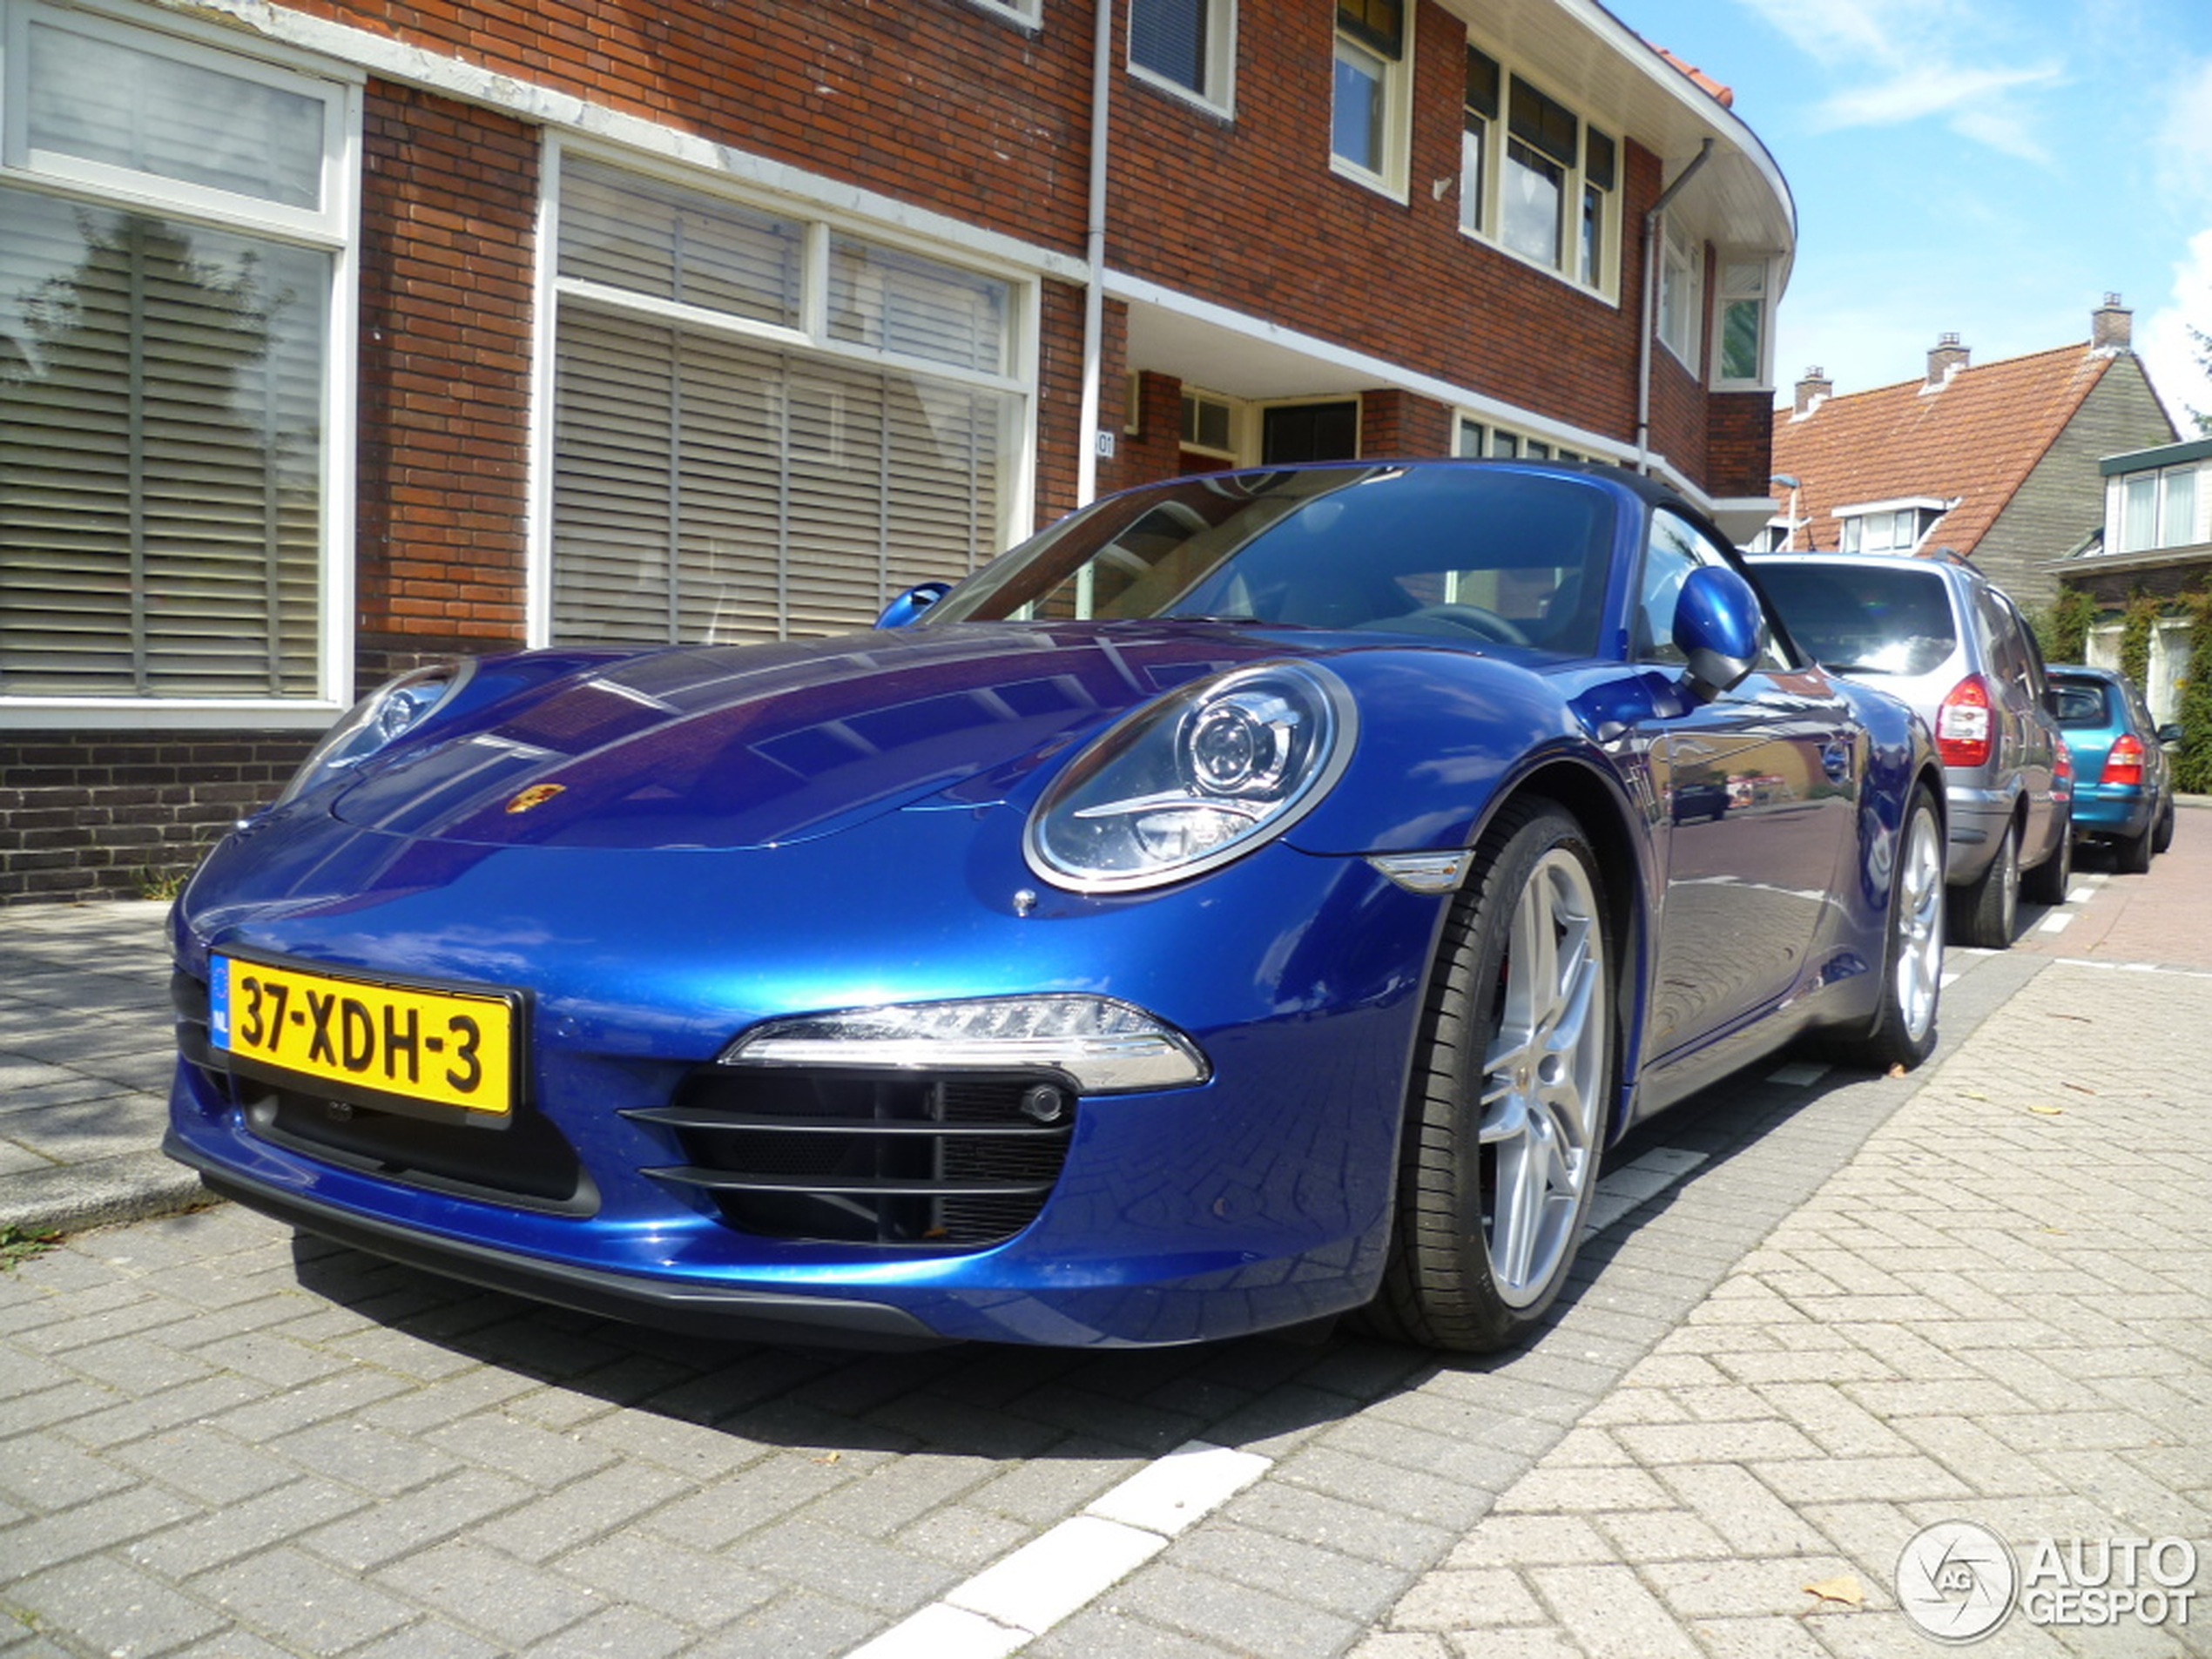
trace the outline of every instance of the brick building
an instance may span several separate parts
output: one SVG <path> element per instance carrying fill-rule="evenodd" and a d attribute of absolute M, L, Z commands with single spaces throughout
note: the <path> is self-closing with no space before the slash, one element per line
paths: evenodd
<path fill-rule="evenodd" d="M 2132 314 L 2110 293 L 2093 314 L 2088 341 L 1977 366 L 1956 334 L 1941 335 L 1921 377 L 1842 397 L 1818 368 L 1797 382 L 1793 401 L 1773 415 L 1774 516 L 1757 543 L 1764 548 L 1905 553 L 1942 546 L 1968 556 L 2028 611 L 2049 606 L 2059 589 L 2052 564 L 2099 531 L 2106 511 L 2105 456 L 2174 440 L 2174 424 L 2132 349 Z"/>
<path fill-rule="evenodd" d="M 1794 210 L 1779 171 L 1717 86 L 1585 0 L 886 0 L 872 3 L 287 0 L 0 0 L 0 900 L 117 892 L 187 865 L 230 819 L 258 805 L 357 691 L 422 659 L 517 647 L 760 639 L 859 627 L 907 583 L 956 574 L 1098 491 L 1199 467 L 1352 454 L 1562 454 L 1649 468 L 1744 535 L 1767 517 L 1773 314 L 1794 253 Z"/>

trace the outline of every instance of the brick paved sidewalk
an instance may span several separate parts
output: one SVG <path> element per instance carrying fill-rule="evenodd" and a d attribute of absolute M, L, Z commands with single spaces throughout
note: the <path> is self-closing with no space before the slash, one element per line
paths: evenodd
<path fill-rule="evenodd" d="M 2212 1654 L 2212 1092 L 2206 1081 L 2212 974 L 2130 971 L 2058 961 L 2000 1009 L 1867 1143 L 1545 1457 L 1355 1650 L 1358 1659 L 1535 1659 L 1535 1656 L 1930 1656 L 1942 1649 L 1899 1612 L 1892 1579 L 1901 1549 L 1919 1527 L 1955 1518 L 1984 1523 L 2028 1567 L 2033 1541 L 2181 1538 L 2194 1545 L 2199 1602 L 2187 1625 L 2039 1628 L 2017 1611 L 1977 1655 Z"/>

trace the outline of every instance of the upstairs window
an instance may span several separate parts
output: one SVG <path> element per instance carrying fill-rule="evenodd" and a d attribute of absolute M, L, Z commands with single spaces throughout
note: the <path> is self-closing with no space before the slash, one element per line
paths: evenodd
<path fill-rule="evenodd" d="M 2121 516 L 2116 551 L 2126 553 L 2193 544 L 2196 536 L 2197 469 L 2193 465 L 2122 475 L 2120 491 Z"/>
<path fill-rule="evenodd" d="M 1771 280 L 1769 261 L 1763 259 L 1724 258 L 1720 263 L 1713 373 L 1716 386 L 1731 388 L 1764 388 L 1771 383 L 1770 357 L 1769 350 Z"/>
<path fill-rule="evenodd" d="M 1940 502 L 1927 502 L 1901 504 L 1885 503 L 1871 507 L 1838 509 L 1841 550 L 1846 553 L 1910 554 L 1916 550 L 1946 510 Z"/>
<path fill-rule="evenodd" d="M 1616 139 L 1472 44 L 1466 53 L 1461 149 L 1460 220 L 1463 232 L 1498 243 L 1513 254 L 1585 288 L 1610 296 L 1616 289 L 1619 264 L 1619 147 Z"/>
<path fill-rule="evenodd" d="M 1662 343 L 1693 372 L 1696 361 L 1703 316 L 1703 249 L 1696 244 L 1681 237 L 1670 225 L 1662 240 L 1658 302 L 1658 331 Z"/>
<path fill-rule="evenodd" d="M 1130 0 L 1128 30 L 1128 59 L 1131 69 L 1141 76 L 1219 110 L 1230 108 L 1235 30 L 1233 0 Z"/>
<path fill-rule="evenodd" d="M 1406 19 L 1400 0 L 1338 0 L 1332 107 L 1332 158 L 1338 171 L 1401 198 L 1405 191 L 1406 139 Z"/>

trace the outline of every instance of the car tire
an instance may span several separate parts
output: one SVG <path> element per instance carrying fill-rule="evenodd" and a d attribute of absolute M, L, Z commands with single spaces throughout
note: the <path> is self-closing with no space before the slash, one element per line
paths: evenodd
<path fill-rule="evenodd" d="M 2169 850 L 2174 838 L 2175 827 L 2175 806 L 2170 796 L 2164 804 L 2161 811 L 2154 826 L 2151 842 L 2151 851 L 2155 853 L 2162 853 Z"/>
<path fill-rule="evenodd" d="M 2007 824 L 1992 862 L 1978 879 L 1964 886 L 1950 909 L 1954 942 L 1966 947 L 1997 950 L 2009 948 L 2015 930 L 2020 883 L 2019 827 L 2016 820 Z"/>
<path fill-rule="evenodd" d="M 2070 823 L 2060 827 L 2056 846 L 2045 860 L 2024 874 L 2021 889 L 2027 897 L 2037 903 L 2054 906 L 2065 903 L 2071 886 L 2073 836 Z"/>
<path fill-rule="evenodd" d="M 1612 994 L 1612 948 L 1597 857 L 1575 819 L 1548 802 L 1507 806 L 1479 846 L 1474 881 L 1454 900 L 1426 1002 L 1411 1081 L 1390 1249 L 1381 1287 L 1366 1322 L 1379 1335 L 1440 1349 L 1482 1352 L 1511 1345 L 1538 1322 L 1567 1280 L 1595 1186 L 1619 1066 Z"/>
<path fill-rule="evenodd" d="M 2132 836 L 2115 837 L 2113 842 L 2117 869 L 2121 873 L 2142 875 L 2149 871 L 2152 863 L 2154 829 L 2148 826 L 2141 833 Z"/>
<path fill-rule="evenodd" d="M 1944 880 L 1945 837 L 1932 795 L 1919 786 L 1909 799 L 1893 867 L 1880 1001 L 1875 1018 L 1864 1037 L 1831 1039 L 1824 1047 L 1839 1062 L 1884 1072 L 1919 1066 L 1934 1049 L 1942 975 L 1946 890 Z"/>

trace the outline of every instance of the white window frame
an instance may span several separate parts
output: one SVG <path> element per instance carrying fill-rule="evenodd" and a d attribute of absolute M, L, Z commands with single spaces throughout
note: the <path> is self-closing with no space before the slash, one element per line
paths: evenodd
<path fill-rule="evenodd" d="M 2107 502 L 2107 550 L 2118 553 L 2138 553 L 2198 544 L 2208 538 L 2208 510 L 2212 509 L 2212 469 L 2196 461 L 2166 467 L 2145 468 L 2113 475 Z M 2129 485 L 2152 479 L 2152 524 L 2148 540 L 2134 538 L 2129 532 Z M 2189 497 L 2185 510 L 2177 512 L 2175 495 L 2177 478 L 2187 475 Z"/>
<path fill-rule="evenodd" d="M 1415 3 L 1410 0 L 1404 5 L 1400 49 L 1394 60 L 1367 42 L 1335 24 L 1332 1 L 1332 26 L 1329 110 L 1331 169 L 1337 174 L 1403 204 L 1407 200 L 1411 136 L 1410 89 L 1415 48 Z M 1381 103 L 1381 168 L 1374 171 L 1336 151 L 1334 136 L 1336 76 L 1347 51 L 1358 53 L 1381 65 L 1378 84 Z"/>
<path fill-rule="evenodd" d="M 922 239 L 876 223 L 810 209 L 732 185 L 726 179 L 610 145 L 559 137 L 549 143 L 541 172 L 535 357 L 539 368 L 532 417 L 533 492 L 527 561 L 526 638 L 533 648 L 551 644 L 555 615 L 554 515 L 556 402 L 552 382 L 558 357 L 559 308 L 564 301 L 739 338 L 769 347 L 859 365 L 901 370 L 1019 397 L 1020 414 L 1008 460 L 999 543 L 1008 546 L 1022 535 L 1033 515 L 1041 363 L 1039 329 L 1042 284 L 1035 272 L 1011 267 L 975 250 Z M 799 326 L 787 327 L 558 274 L 559 202 L 563 166 L 574 156 L 806 225 Z M 941 361 L 857 345 L 833 337 L 828 302 L 832 241 L 847 237 L 1001 280 L 1008 285 L 1008 332 L 999 374 L 964 368 Z"/>
<path fill-rule="evenodd" d="M 0 183 L 101 207 L 186 220 L 236 233 L 283 241 L 331 255 L 331 282 L 326 299 L 321 426 L 317 691 L 310 697 L 198 698 L 0 696 L 0 729 L 60 725 L 78 729 L 321 728 L 354 702 L 354 550 L 360 183 L 365 72 L 279 45 L 247 37 L 165 13 L 158 30 L 96 10 L 56 6 L 39 0 L 0 0 Z M 301 208 L 33 146 L 26 86 L 32 27 L 46 27 L 317 99 L 326 110 L 319 207 Z"/>
<path fill-rule="evenodd" d="M 1896 514 L 1909 512 L 1915 516 L 1916 534 L 1911 543 L 1875 548 L 1870 550 L 1876 555 L 1908 556 L 1923 546 L 1953 503 L 1935 497 L 1910 497 L 1838 506 L 1831 514 L 1839 522 L 1838 547 L 1844 552 L 1865 552 L 1865 530 L 1869 519 L 1889 517 L 1893 530 Z"/>
<path fill-rule="evenodd" d="M 1704 246 L 1701 241 L 1678 233 L 1673 223 L 1667 223 L 1659 239 L 1659 268 L 1656 327 L 1661 344 L 1695 375 L 1703 330 Z"/>
<path fill-rule="evenodd" d="M 1722 249 L 1718 253 L 1710 369 L 1711 386 L 1717 390 L 1772 390 L 1773 385 L 1776 262 L 1772 256 Z M 1750 376 L 1730 376 L 1725 371 L 1729 313 L 1733 305 L 1756 305 L 1758 319 L 1756 366 Z"/>
<path fill-rule="evenodd" d="M 1480 39 L 1470 38 L 1465 44 L 1498 66 L 1498 113 L 1482 118 L 1479 178 L 1471 176 L 1466 128 L 1470 117 L 1462 103 L 1460 227 L 1462 233 L 1529 267 L 1617 307 L 1619 300 L 1626 146 L 1622 123 L 1593 118 L 1580 105 L 1549 93 L 1541 78 L 1529 77 L 1512 58 Z M 1506 242 L 1501 224 L 1511 132 L 1512 99 L 1517 84 L 1568 109 L 1578 122 L 1577 159 L 1563 169 L 1560 260 L 1555 265 L 1529 257 Z M 1603 193 L 1602 246 L 1595 282 L 1583 280 L 1582 227 L 1586 192 L 1595 186 Z M 1614 181 L 1610 186 L 1594 185 L 1590 178 L 1590 133 L 1595 126 L 1614 145 Z M 1479 198 L 1479 211 L 1470 215 L 1466 204 L 1470 193 Z"/>
<path fill-rule="evenodd" d="M 1199 86 L 1191 86 L 1136 61 L 1133 48 L 1136 0 L 1128 0 L 1123 28 L 1123 57 L 1130 76 L 1178 98 L 1224 117 L 1233 117 L 1238 18 L 1237 0 L 1197 0 L 1205 16 L 1207 47 Z"/>
<path fill-rule="evenodd" d="M 1000 17 L 1034 34 L 1042 29 L 1041 0 L 968 0 L 968 3 L 983 11 Z"/>

